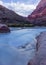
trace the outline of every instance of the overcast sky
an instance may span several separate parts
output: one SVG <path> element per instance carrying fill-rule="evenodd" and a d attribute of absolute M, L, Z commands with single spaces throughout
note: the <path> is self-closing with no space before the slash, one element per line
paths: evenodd
<path fill-rule="evenodd" d="M 36 7 L 40 0 L 0 0 L 0 4 L 10 9 L 11 9 L 20 15 L 24 16 L 28 16 Z"/>

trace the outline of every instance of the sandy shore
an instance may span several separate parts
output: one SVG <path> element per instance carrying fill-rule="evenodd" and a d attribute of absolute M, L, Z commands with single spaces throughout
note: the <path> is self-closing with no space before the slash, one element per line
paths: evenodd
<path fill-rule="evenodd" d="M 36 53 L 35 57 L 31 60 L 29 61 L 28 65 L 46 65 L 46 32 L 42 32 L 38 37 L 37 35 L 37 40 L 36 49 Z"/>

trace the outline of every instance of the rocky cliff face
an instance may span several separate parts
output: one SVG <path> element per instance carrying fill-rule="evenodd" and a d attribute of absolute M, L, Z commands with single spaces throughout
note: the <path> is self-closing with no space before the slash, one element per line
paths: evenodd
<path fill-rule="evenodd" d="M 37 7 L 38 10 L 40 7 L 45 7 L 46 5 L 46 0 L 41 0 Z"/>
<path fill-rule="evenodd" d="M 31 23 L 38 24 L 45 24 L 46 22 L 45 23 L 46 19 L 46 0 L 41 0 L 36 8 L 28 17 L 30 19 Z"/>
<path fill-rule="evenodd" d="M 28 19 L 27 21 L 26 17 L 21 16 L 14 12 L 15 11 L 10 10 L 5 7 L 1 5 L 0 6 L 0 23 L 18 23 L 16 24 L 21 23 L 28 23 Z"/>

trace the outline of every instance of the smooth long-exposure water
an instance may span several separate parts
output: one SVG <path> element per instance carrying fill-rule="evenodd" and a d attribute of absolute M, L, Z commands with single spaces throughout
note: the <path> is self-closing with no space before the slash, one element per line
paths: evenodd
<path fill-rule="evenodd" d="M 35 39 L 36 36 L 40 34 L 40 32 L 46 31 L 46 28 L 28 28 L 17 30 L 17 27 L 16 29 L 12 28 L 13 29 L 15 29 L 9 33 L 3 33 L 5 34 L 0 33 L 0 41 L 1 45 L 2 43 L 11 45 L 15 47 L 26 44 L 27 43 L 31 43 L 29 42 L 33 43 Z"/>
<path fill-rule="evenodd" d="M 27 65 L 28 61 L 33 58 L 35 54 L 36 46 L 37 41 L 36 38 L 40 33 L 41 32 L 46 31 L 46 27 L 40 27 L 42 28 L 39 27 L 37 28 L 23 28 L 25 29 L 18 28 L 20 29 L 16 28 L 11 28 L 10 27 L 11 31 L 10 33 L 0 33 L 0 65 Z M 23 47 L 20 46 L 25 46 Z"/>

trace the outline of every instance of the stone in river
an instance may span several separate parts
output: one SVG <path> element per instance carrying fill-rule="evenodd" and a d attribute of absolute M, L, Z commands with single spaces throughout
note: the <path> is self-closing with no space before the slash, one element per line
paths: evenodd
<path fill-rule="evenodd" d="M 6 33 L 10 32 L 10 30 L 7 25 L 3 24 L 0 24 L 0 33 Z"/>

